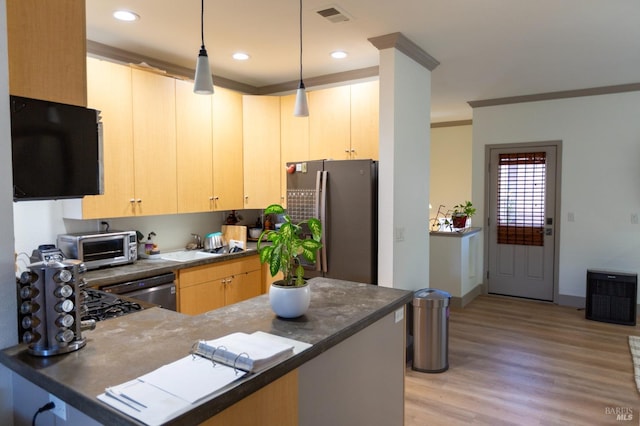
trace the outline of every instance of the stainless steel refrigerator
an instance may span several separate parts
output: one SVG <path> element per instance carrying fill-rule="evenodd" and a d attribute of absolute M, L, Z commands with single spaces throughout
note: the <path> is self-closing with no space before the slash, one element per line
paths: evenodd
<path fill-rule="evenodd" d="M 378 184 L 377 186 L 378 162 L 371 160 L 316 160 L 310 161 L 287 163 L 287 212 L 294 223 L 312 217 L 320 218 L 323 227 L 322 248 L 315 264 L 305 264 L 306 277 L 323 276 L 338 279 L 373 284 L 377 284 L 377 229 L 378 225 L 377 204 Z"/>

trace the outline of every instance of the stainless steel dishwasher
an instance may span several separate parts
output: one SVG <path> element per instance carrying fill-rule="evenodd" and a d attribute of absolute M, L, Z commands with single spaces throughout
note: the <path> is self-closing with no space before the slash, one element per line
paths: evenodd
<path fill-rule="evenodd" d="M 102 291 L 127 297 L 158 305 L 166 309 L 177 311 L 176 296 L 175 273 L 167 273 L 161 275 L 100 287 Z"/>

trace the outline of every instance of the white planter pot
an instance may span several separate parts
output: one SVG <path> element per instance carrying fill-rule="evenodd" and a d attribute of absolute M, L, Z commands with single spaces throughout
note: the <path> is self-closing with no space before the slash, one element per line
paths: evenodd
<path fill-rule="evenodd" d="M 269 294 L 269 300 L 272 309 L 277 316 L 284 318 L 295 318 L 304 314 L 308 309 L 310 302 L 310 288 L 308 284 L 299 287 L 281 286 L 274 283 L 270 285 Z"/>

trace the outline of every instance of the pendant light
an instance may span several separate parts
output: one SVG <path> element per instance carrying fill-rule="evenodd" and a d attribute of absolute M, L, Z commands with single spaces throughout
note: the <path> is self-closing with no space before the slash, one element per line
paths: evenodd
<path fill-rule="evenodd" d="M 309 113 L 306 94 L 305 87 L 302 77 L 302 0 L 299 0 L 299 25 L 300 61 L 300 76 L 299 85 L 297 90 L 295 103 L 294 110 L 294 116 L 299 117 L 308 117 Z"/>
<path fill-rule="evenodd" d="M 207 52 L 204 43 L 204 0 L 201 0 L 201 45 L 197 61 L 194 82 L 194 93 L 199 94 L 213 94 L 214 92 L 212 77 Z"/>

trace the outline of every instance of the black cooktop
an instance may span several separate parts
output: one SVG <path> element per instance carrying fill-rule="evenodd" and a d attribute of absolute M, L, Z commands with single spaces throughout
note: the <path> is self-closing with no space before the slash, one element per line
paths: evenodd
<path fill-rule="evenodd" d="M 83 299 L 81 318 L 82 321 L 89 320 L 101 321 L 106 319 L 118 317 L 145 309 L 154 305 L 145 304 L 129 298 L 118 296 L 95 289 L 91 288 L 85 288 L 82 293 Z"/>

